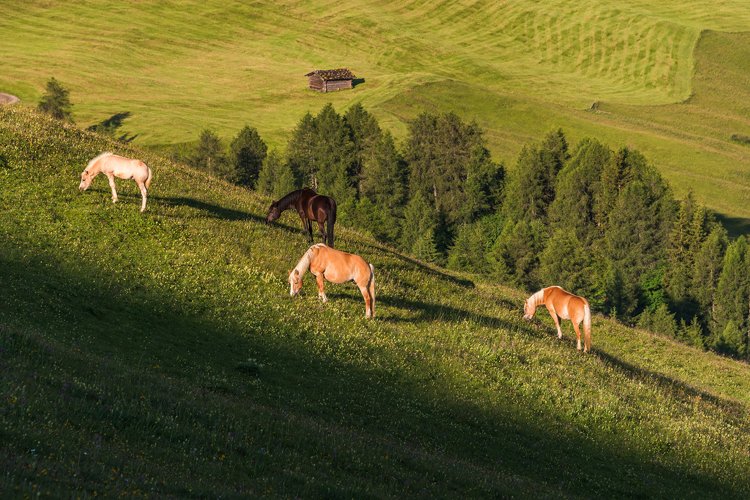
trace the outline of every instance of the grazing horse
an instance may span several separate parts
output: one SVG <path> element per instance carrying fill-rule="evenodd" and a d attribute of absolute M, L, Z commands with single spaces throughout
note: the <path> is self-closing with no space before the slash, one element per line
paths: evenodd
<path fill-rule="evenodd" d="M 294 296 L 298 294 L 301 288 L 304 274 L 309 269 L 312 274 L 316 276 L 319 297 L 324 303 L 328 300 L 324 292 L 324 279 L 333 283 L 342 283 L 350 280 L 355 282 L 359 288 L 365 301 L 366 309 L 366 318 L 374 318 L 375 300 L 375 284 L 374 267 L 366 262 L 362 257 L 330 248 L 323 243 L 319 243 L 312 246 L 306 251 L 293 270 L 289 272 L 290 295 Z"/>
<path fill-rule="evenodd" d="M 531 320 L 539 304 L 544 304 L 552 317 L 557 329 L 559 339 L 563 338 L 558 318 L 571 320 L 577 335 L 577 349 L 581 351 L 581 333 L 578 325 L 583 321 L 585 340 L 584 352 L 589 352 L 591 347 L 591 316 L 589 304 L 586 299 L 570 293 L 558 286 L 552 286 L 538 291 L 526 299 L 524 306 L 524 319 Z"/>
<path fill-rule="evenodd" d="M 105 152 L 90 160 L 81 175 L 81 181 L 79 187 L 80 191 L 85 191 L 90 185 L 92 181 L 98 174 L 102 173 L 107 176 L 112 193 L 112 200 L 114 204 L 118 201 L 114 178 L 133 179 L 137 184 L 142 196 L 141 212 L 145 211 L 147 200 L 147 190 L 149 189 L 152 178 L 152 171 L 146 164 L 139 160 L 124 157 L 116 155 L 110 152 Z"/>
<path fill-rule="evenodd" d="M 334 226 L 336 219 L 336 203 L 333 198 L 318 194 L 310 188 L 303 188 L 289 193 L 277 201 L 273 202 L 269 208 L 266 221 L 270 223 L 279 218 L 283 211 L 292 208 L 299 214 L 303 225 L 303 232 L 309 235 L 309 241 L 313 243 L 313 233 L 312 220 L 317 222 L 324 242 L 330 247 L 334 247 Z M 327 223 L 327 229 L 323 225 Z"/>

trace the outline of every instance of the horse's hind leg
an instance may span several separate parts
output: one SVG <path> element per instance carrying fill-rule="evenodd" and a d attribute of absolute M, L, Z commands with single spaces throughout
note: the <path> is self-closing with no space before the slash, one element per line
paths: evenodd
<path fill-rule="evenodd" d="M 115 183 L 114 176 L 110 174 L 107 174 L 108 179 L 112 194 L 112 202 L 115 203 L 119 200 L 117 196 Z"/>
<path fill-rule="evenodd" d="M 316 276 L 316 280 L 318 288 L 319 293 L 319 297 L 324 303 L 328 301 L 327 297 L 324 292 L 324 279 L 322 274 L 320 274 Z"/>
<path fill-rule="evenodd" d="M 144 212 L 146 208 L 147 198 L 147 189 L 144 182 L 137 182 L 138 186 L 139 189 L 142 195 L 142 202 L 140 212 Z"/>
<path fill-rule="evenodd" d="M 575 332 L 577 336 L 577 350 L 580 351 L 582 350 L 581 343 L 581 334 L 579 326 L 579 323 L 575 321 L 572 321 Z"/>
<path fill-rule="evenodd" d="M 363 286 L 358 285 L 358 286 L 363 296 L 365 302 L 366 308 L 366 318 L 368 319 L 372 318 L 372 298 L 369 292 L 367 284 Z"/>
<path fill-rule="evenodd" d="M 325 230 L 324 222 L 318 221 L 319 230 L 321 234 L 323 241 L 327 246 L 329 243 L 327 240 L 327 234 Z"/>

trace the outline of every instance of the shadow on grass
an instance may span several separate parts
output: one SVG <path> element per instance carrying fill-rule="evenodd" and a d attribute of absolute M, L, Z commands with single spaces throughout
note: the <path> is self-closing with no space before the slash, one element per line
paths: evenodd
<path fill-rule="evenodd" d="M 154 197 L 149 199 L 166 205 L 178 207 L 183 206 L 198 210 L 214 218 L 232 221 L 244 221 L 249 220 L 262 223 L 265 223 L 265 219 L 254 214 L 224 207 L 192 198 L 182 197 Z"/>
<path fill-rule="evenodd" d="M 699 398 L 710 402 L 715 405 L 729 410 L 736 415 L 741 415 L 745 412 L 742 404 L 724 399 L 708 392 L 699 389 L 686 383 L 663 374 L 633 365 L 610 354 L 592 347 L 593 354 L 612 367 L 622 372 L 630 379 L 639 381 L 654 382 L 661 388 L 679 396 L 684 400 Z"/>
<path fill-rule="evenodd" d="M 439 496 L 448 492 L 473 496 L 619 496 L 688 496 L 699 491 L 731 495 L 731 486 L 678 463 L 663 463 L 647 450 L 635 449 L 626 439 L 593 430 L 585 439 L 550 407 L 535 401 L 485 400 L 430 361 L 395 359 L 405 353 L 375 344 L 359 349 L 342 334 L 311 333 L 306 325 L 297 326 L 272 315 L 254 323 L 252 314 L 235 322 L 230 314 L 212 320 L 207 312 L 223 306 L 221 296 L 174 297 L 148 283 L 123 289 L 100 278 L 108 274 L 93 262 L 85 276 L 56 256 L 14 259 L 11 249 L 0 253 L 0 281 L 16 324 L 33 325 L 40 332 L 32 337 L 17 328 L 16 341 L 1 335 L 4 360 L 11 359 L 24 369 L 0 374 L 0 382 L 17 373 L 34 373 L 36 377 L 13 382 L 32 386 L 24 407 L 3 417 L 16 422 L 6 434 L 4 477 L 60 484 L 76 473 L 71 489 L 95 490 L 107 483 L 97 472 L 136 462 L 135 473 L 124 467 L 122 474 L 133 486 L 155 492 L 184 492 L 187 484 L 201 496 L 252 496 L 258 483 L 279 496 L 307 496 L 311 484 L 329 496 Z M 518 328 L 518 324 L 449 306 L 385 296 L 380 303 L 417 312 L 421 322 L 468 319 L 495 328 Z M 50 421 L 35 431 L 41 441 L 55 443 L 59 437 L 68 445 L 54 452 L 43 449 L 28 468 L 29 445 L 22 439 L 32 422 L 27 407 Z M 48 354 L 29 351 L 23 343 L 54 346 Z M 81 466 L 79 450 L 102 450 Z M 64 434 L 73 408 L 76 434 Z M 109 451 L 100 445 L 103 438 L 120 444 Z M 239 369 L 245 361 L 253 367 L 252 378 Z M 302 482 L 284 482 L 290 468 Z M 34 473 L 42 466 L 49 472 L 43 479 Z M 0 304 L 0 319 L 11 312 Z M 249 482 L 234 481 L 253 473 Z M 161 441 L 157 448 L 152 445 L 155 434 Z M 210 457 L 197 465 L 194 457 Z M 172 469 L 161 465 L 174 461 Z"/>
<path fill-rule="evenodd" d="M 360 242 L 364 246 L 389 255 L 407 264 L 411 267 L 415 267 L 427 274 L 461 287 L 466 288 L 475 288 L 474 282 L 468 279 L 457 277 L 429 266 L 413 258 L 396 252 L 385 246 L 371 244 L 364 242 Z M 406 265 L 403 269 L 407 269 Z"/>
<path fill-rule="evenodd" d="M 727 230 L 730 236 L 734 237 L 750 234 L 750 218 L 732 217 L 719 213 L 715 213 L 718 220 Z"/>

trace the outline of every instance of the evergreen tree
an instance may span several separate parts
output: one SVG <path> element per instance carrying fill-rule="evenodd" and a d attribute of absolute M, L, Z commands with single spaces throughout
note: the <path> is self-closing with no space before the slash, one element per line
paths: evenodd
<path fill-rule="evenodd" d="M 345 206 L 354 202 L 356 195 L 353 181 L 350 177 L 349 173 L 355 161 L 354 146 L 350 138 L 349 131 L 342 117 L 336 113 L 333 107 L 330 103 L 323 107 L 315 119 L 316 142 L 313 151 L 314 162 L 317 166 L 318 191 L 334 198 L 342 212 L 346 212 Z"/>
<path fill-rule="evenodd" d="M 289 142 L 287 148 L 287 160 L 293 171 L 298 172 L 301 177 L 302 185 L 310 186 L 314 189 L 318 189 L 317 173 L 319 167 L 315 153 L 317 145 L 318 137 L 315 118 L 308 112 L 302 118 L 293 132 L 292 137 Z"/>
<path fill-rule="evenodd" d="M 667 256 L 668 267 L 665 276 L 665 284 L 671 303 L 681 319 L 686 320 L 694 316 L 698 312 L 699 304 L 692 294 L 693 288 L 692 284 L 696 258 L 707 235 L 707 230 L 709 226 L 709 218 L 706 210 L 697 204 L 691 192 L 685 198 L 681 203 L 677 217 L 670 234 Z"/>
<path fill-rule="evenodd" d="M 442 256 L 438 251 L 434 236 L 434 229 L 429 229 L 420 235 L 414 244 L 411 250 L 415 257 L 421 260 L 432 263 L 442 263 Z"/>
<path fill-rule="evenodd" d="M 252 188 L 254 188 L 267 153 L 267 146 L 258 133 L 256 129 L 245 126 L 232 141 L 230 145 L 230 158 L 235 170 L 238 184 Z"/>
<path fill-rule="evenodd" d="M 674 316 L 669 310 L 666 304 L 661 304 L 653 311 L 646 310 L 639 315 L 637 325 L 640 328 L 644 329 L 667 336 L 675 339 L 678 335 L 678 326 Z"/>
<path fill-rule="evenodd" d="M 367 199 L 373 207 L 378 207 L 380 218 L 380 228 L 374 232 L 379 234 L 387 240 L 394 242 L 398 241 L 407 194 L 407 187 L 408 171 L 407 166 L 397 150 L 391 134 L 387 132 L 382 134 L 375 143 L 371 145 L 363 157 L 360 190 L 360 201 Z M 358 210 L 362 210 L 363 206 L 361 203 Z"/>
<path fill-rule="evenodd" d="M 594 212 L 595 200 L 598 195 L 603 167 L 611 160 L 612 153 L 610 149 L 593 139 L 585 139 L 578 144 L 572 157 L 559 173 L 555 187 L 556 196 L 549 209 L 551 227 L 569 229 L 574 231 L 581 244 L 587 247 L 602 236 L 597 228 Z"/>
<path fill-rule="evenodd" d="M 502 189 L 503 174 L 500 167 L 493 164 L 479 128 L 475 123 L 466 125 L 453 112 L 442 115 L 421 114 L 410 126 L 405 154 L 410 170 L 409 188 L 412 196 L 417 192 L 428 198 L 435 207 L 445 215 L 448 226 L 470 221 L 478 216 L 492 211 Z"/>
<path fill-rule="evenodd" d="M 46 85 L 46 90 L 41 98 L 37 108 L 41 112 L 49 114 L 55 118 L 63 121 L 73 122 L 72 113 L 71 109 L 72 105 L 69 98 L 69 91 L 60 84 L 55 78 L 51 78 Z"/>
<path fill-rule="evenodd" d="M 358 179 L 362 170 L 365 157 L 373 146 L 381 140 L 382 133 L 377 121 L 374 116 L 364 109 L 360 103 L 356 103 L 348 109 L 344 116 L 344 122 L 348 126 L 350 133 L 350 137 L 354 146 L 354 161 L 349 175 L 354 181 L 355 185 L 359 185 Z"/>
<path fill-rule="evenodd" d="M 501 233 L 504 225 L 501 214 L 493 214 L 484 217 L 474 222 L 463 224 L 459 226 L 452 246 L 448 253 L 447 265 L 450 269 L 469 271 L 479 273 L 490 273 L 490 267 L 487 257 L 488 252 Z"/>
<path fill-rule="evenodd" d="M 512 176 L 508 186 L 503 207 L 506 218 L 517 220 L 521 219 L 547 221 L 548 210 L 555 197 L 555 189 L 556 177 L 568 157 L 567 144 L 561 131 L 550 133 L 540 145 L 523 148 L 519 156 L 517 166 Z"/>
<path fill-rule="evenodd" d="M 692 274 L 691 293 L 698 305 L 699 313 L 697 317 L 701 318 L 701 322 L 706 331 L 714 331 L 716 326 L 710 325 L 714 316 L 712 311 L 717 284 L 721 273 L 724 255 L 728 244 L 728 237 L 725 229 L 720 224 L 714 224 L 709 234 L 705 239 L 696 255 Z"/>
<path fill-rule="evenodd" d="M 211 130 L 205 129 L 201 134 L 199 141 L 192 155 L 189 159 L 189 163 L 194 167 L 203 170 L 232 182 L 236 181 L 236 173 L 229 162 L 224 152 L 224 148 L 218 135 Z"/>
<path fill-rule="evenodd" d="M 545 245 L 544 236 L 546 232 L 543 223 L 538 220 L 530 221 L 524 219 L 517 221 L 507 220 L 502 232 L 493 245 L 487 257 L 492 273 L 501 280 L 508 280 L 527 289 L 533 289 L 538 288 L 541 282 L 538 273 L 539 257 Z"/>
<path fill-rule="evenodd" d="M 583 246 L 573 230 L 562 228 L 555 231 L 550 238 L 540 256 L 540 267 L 539 272 L 542 282 L 557 284 L 568 290 L 575 290 L 577 294 L 588 296 L 593 288 L 591 253 Z"/>
<path fill-rule="evenodd" d="M 408 251 L 412 250 L 416 242 L 430 231 L 432 241 L 434 245 L 434 231 L 437 226 L 438 218 L 437 212 L 434 208 L 420 192 L 416 192 L 411 198 L 407 204 L 404 211 L 404 220 L 401 232 L 401 248 Z"/>
<path fill-rule="evenodd" d="M 281 155 L 273 149 L 266 157 L 260 172 L 256 186 L 257 190 L 266 194 L 279 198 L 292 191 L 299 188 L 296 176 L 289 163 L 284 161 Z"/>
<path fill-rule="evenodd" d="M 750 271 L 748 245 L 744 236 L 740 236 L 727 248 L 715 294 L 714 307 L 713 343 L 716 349 L 734 354 L 745 354 L 745 335 L 735 334 L 745 332 L 750 294 L 750 286 L 749 275 Z"/>

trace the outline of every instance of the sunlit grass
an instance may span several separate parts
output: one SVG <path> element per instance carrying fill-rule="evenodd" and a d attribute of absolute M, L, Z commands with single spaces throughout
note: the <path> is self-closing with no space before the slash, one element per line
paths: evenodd
<path fill-rule="evenodd" d="M 511 166 L 524 143 L 560 126 L 574 138 L 594 135 L 612 144 L 637 146 L 664 172 L 680 196 L 692 187 L 702 201 L 732 220 L 730 226 L 736 232 L 748 230 L 750 182 L 745 173 L 750 167 L 748 149 L 730 140 L 732 134 L 749 135 L 747 68 L 749 40 L 737 32 L 750 31 L 750 9 L 745 1 L 658 2 L 600 0 L 584 3 L 568 0 L 499 2 L 371 2 L 230 2 L 208 1 L 118 3 L 107 0 L 83 2 L 16 1 L 6 5 L 0 23 L 1 90 L 18 94 L 28 106 L 36 103 L 48 78 L 54 76 L 70 89 L 77 121 L 86 126 L 123 110 L 132 113 L 125 126 L 141 145 L 160 146 L 195 141 L 202 129 L 209 127 L 228 139 L 246 124 L 254 125 L 273 147 L 283 147 L 299 117 L 332 101 L 339 110 L 360 101 L 400 138 L 405 137 L 406 121 L 421 111 L 460 111 L 465 119 L 476 119 L 485 127 L 492 152 Z M 305 73 L 311 69 L 347 66 L 366 81 L 351 91 L 320 96 L 306 89 Z M 600 102 L 599 114 L 585 111 L 595 102 Z"/>

